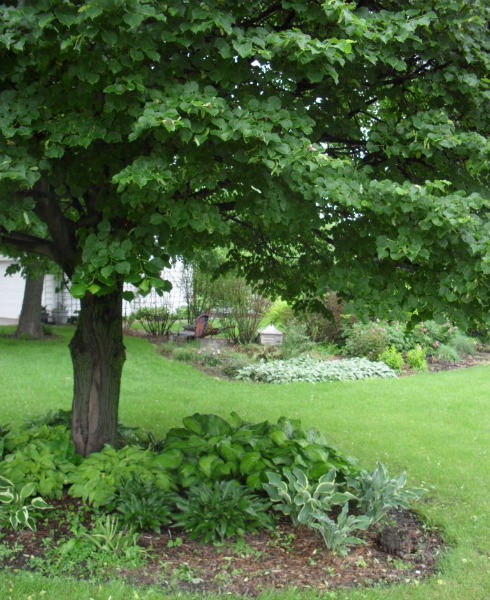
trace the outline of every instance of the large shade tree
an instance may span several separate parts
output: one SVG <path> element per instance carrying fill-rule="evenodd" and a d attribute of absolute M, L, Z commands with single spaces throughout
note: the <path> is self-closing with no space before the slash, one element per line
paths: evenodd
<path fill-rule="evenodd" d="M 228 261 L 265 288 L 291 298 L 332 289 L 355 301 L 356 309 L 393 315 L 416 311 L 422 317 L 439 312 L 480 322 L 488 311 L 490 262 L 489 243 L 490 8 L 487 0 L 321 0 L 168 0 L 26 0 L 2 3 L 0 11 L 0 243 L 10 255 L 31 253 L 57 262 L 72 282 L 72 293 L 81 299 L 80 319 L 71 346 L 74 369 L 73 438 L 77 451 L 85 455 L 115 441 L 120 382 L 124 356 L 121 309 L 124 282 L 132 283 L 142 291 L 167 289 L 159 274 L 172 256 L 191 258 L 195 251 L 220 245 L 229 248 Z"/>

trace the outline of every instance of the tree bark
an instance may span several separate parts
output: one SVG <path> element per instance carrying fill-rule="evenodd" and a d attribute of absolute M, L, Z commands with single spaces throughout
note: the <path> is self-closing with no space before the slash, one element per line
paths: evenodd
<path fill-rule="evenodd" d="M 125 359 L 122 331 L 122 286 L 117 292 L 104 296 L 94 296 L 89 294 L 81 300 L 81 308 L 76 332 L 70 343 L 70 348 L 74 372 L 74 391 L 72 417 L 72 438 L 77 453 L 84 456 L 101 450 L 106 443 L 115 446 L 117 435 L 118 411 L 122 370 Z"/>
<path fill-rule="evenodd" d="M 27 336 L 34 339 L 40 339 L 43 335 L 41 320 L 41 310 L 42 294 L 44 283 L 44 276 L 36 278 L 27 277 L 26 280 L 22 306 L 18 326 L 16 332 L 16 337 Z"/>

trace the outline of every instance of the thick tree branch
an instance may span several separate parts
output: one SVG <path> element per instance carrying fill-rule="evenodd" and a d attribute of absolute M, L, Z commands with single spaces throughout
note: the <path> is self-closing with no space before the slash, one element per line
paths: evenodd
<path fill-rule="evenodd" d="M 0 226 L 0 243 L 9 246 L 17 251 L 31 253 L 40 256 L 46 257 L 55 262 L 58 262 L 56 254 L 50 241 L 23 233 L 15 232 L 10 232 Z"/>
<path fill-rule="evenodd" d="M 58 203 L 56 198 L 49 193 L 49 187 L 47 193 L 37 194 L 35 211 L 38 216 L 47 226 L 52 241 L 52 245 L 55 255 L 54 261 L 61 265 L 64 271 L 69 275 L 73 273 L 78 260 L 77 246 L 73 224 L 64 216 Z"/>

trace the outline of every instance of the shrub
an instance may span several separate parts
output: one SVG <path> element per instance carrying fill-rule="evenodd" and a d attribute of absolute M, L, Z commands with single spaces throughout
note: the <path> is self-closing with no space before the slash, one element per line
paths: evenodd
<path fill-rule="evenodd" d="M 434 353 L 434 357 L 441 361 L 447 362 L 458 363 L 461 359 L 459 354 L 452 346 L 445 344 L 441 344 L 437 346 L 437 347 Z"/>
<path fill-rule="evenodd" d="M 184 346 L 176 348 L 172 353 L 172 359 L 182 362 L 192 362 L 197 359 L 198 355 L 198 350 L 196 347 L 192 347 L 187 344 Z"/>
<path fill-rule="evenodd" d="M 474 354 L 477 344 L 475 340 L 467 336 L 460 333 L 458 333 L 452 337 L 449 344 L 451 348 L 453 348 L 461 357 L 461 355 L 465 356 Z"/>
<path fill-rule="evenodd" d="M 330 293 L 325 296 L 322 302 L 319 303 L 321 311 L 309 310 L 299 315 L 299 319 L 304 323 L 306 333 L 311 340 L 318 343 L 327 342 L 337 344 L 343 340 L 344 332 L 344 322 L 347 317 L 344 315 L 345 301 L 340 300 L 334 293 Z"/>
<path fill-rule="evenodd" d="M 256 293 L 247 283 L 244 278 L 228 276 L 219 278 L 214 282 L 215 288 L 215 296 L 218 308 L 219 319 L 223 333 L 228 341 L 237 344 L 247 344 L 252 342 L 256 339 L 259 324 L 270 306 L 270 301 Z"/>
<path fill-rule="evenodd" d="M 347 356 L 360 357 L 365 357 L 371 360 L 377 360 L 380 355 L 388 348 L 388 337 L 385 328 L 378 323 L 356 323 L 345 331 L 346 338 L 346 342 L 344 347 L 344 351 Z"/>
<path fill-rule="evenodd" d="M 388 346 L 394 346 L 398 352 L 404 353 L 413 347 L 413 342 L 411 338 L 407 333 L 406 324 L 396 322 L 394 323 L 383 323 L 382 326 L 385 331 L 387 343 Z"/>
<path fill-rule="evenodd" d="M 264 315 L 264 320 L 277 326 L 287 326 L 293 321 L 295 317 L 294 312 L 292 308 L 287 302 L 280 299 L 276 299 L 269 308 L 265 316 Z"/>
<path fill-rule="evenodd" d="M 256 532 L 262 529 L 272 529 L 273 520 L 268 511 L 271 503 L 258 496 L 235 480 L 218 481 L 211 485 L 201 484 L 194 486 L 190 489 L 186 498 L 177 499 L 177 507 L 180 512 L 177 515 L 175 525 L 189 532 L 191 539 L 200 539 L 205 542 L 220 541 L 234 536 L 241 538 L 247 532 Z"/>
<path fill-rule="evenodd" d="M 224 357 L 222 363 L 221 372 L 227 377 L 232 378 L 236 377 L 239 371 L 245 367 L 253 363 L 253 359 L 244 354 L 237 353 L 233 353 Z"/>
<path fill-rule="evenodd" d="M 448 344 L 451 338 L 459 331 L 457 326 L 453 326 L 450 322 L 440 323 L 432 320 L 419 323 L 411 333 L 412 344 L 419 345 L 428 349 L 430 353 L 440 344 Z"/>
<path fill-rule="evenodd" d="M 168 308 L 164 306 L 158 306 L 160 307 L 142 308 L 132 314 L 133 320 L 138 320 L 145 331 L 152 336 L 164 336 L 168 335 L 173 325 L 177 321 L 176 316 L 172 314 Z"/>
<path fill-rule="evenodd" d="M 379 360 L 384 363 L 391 368 L 396 371 L 401 371 L 404 365 L 404 361 L 402 353 L 398 351 L 394 345 L 392 345 L 379 356 Z"/>
<path fill-rule="evenodd" d="M 305 325 L 295 320 L 287 329 L 284 335 L 283 342 L 281 348 L 281 354 L 284 359 L 288 359 L 299 356 L 314 349 L 315 345 L 310 339 L 306 333 Z"/>
<path fill-rule="evenodd" d="M 425 348 L 419 346 L 407 352 L 406 356 L 406 360 L 408 365 L 411 369 L 416 370 L 423 371 L 428 369 L 426 357 L 427 352 Z"/>

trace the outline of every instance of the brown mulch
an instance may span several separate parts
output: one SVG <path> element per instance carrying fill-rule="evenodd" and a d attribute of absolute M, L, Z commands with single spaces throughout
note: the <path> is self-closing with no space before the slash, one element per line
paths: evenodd
<path fill-rule="evenodd" d="M 246 535 L 242 543 L 230 540 L 218 545 L 200 543 L 190 539 L 186 533 L 178 530 L 165 530 L 160 533 L 144 533 L 138 543 L 147 550 L 146 565 L 135 568 L 118 570 L 110 567 L 97 577 L 123 579 L 130 584 L 140 586 L 158 586 L 167 591 L 178 592 L 229 594 L 256 597 L 265 591 L 289 589 L 326 591 L 335 589 L 417 582 L 436 573 L 438 555 L 445 548 L 440 534 L 434 530 L 427 529 L 414 513 L 407 511 L 392 511 L 389 515 L 389 525 L 379 525 L 362 534 L 365 544 L 352 548 L 346 557 L 335 555 L 325 547 L 321 538 L 306 527 L 295 528 L 286 520 L 280 521 L 274 531 Z M 10 569 L 32 569 L 32 557 L 46 557 L 47 550 L 71 536 L 58 510 L 58 519 L 54 515 L 39 524 L 37 531 L 3 532 L 2 544 L 12 547 L 19 545 L 17 554 L 4 559 L 0 567 Z M 53 502 L 61 511 L 67 503 L 81 505 L 71 498 L 64 501 Z M 72 573 L 75 577 L 87 577 L 86 572 Z"/>
<path fill-rule="evenodd" d="M 477 366 L 490 365 L 490 352 L 486 351 L 475 352 L 473 356 L 468 356 L 456 363 L 438 360 L 432 357 L 428 357 L 428 363 L 429 371 L 436 372 L 461 369 Z"/>

